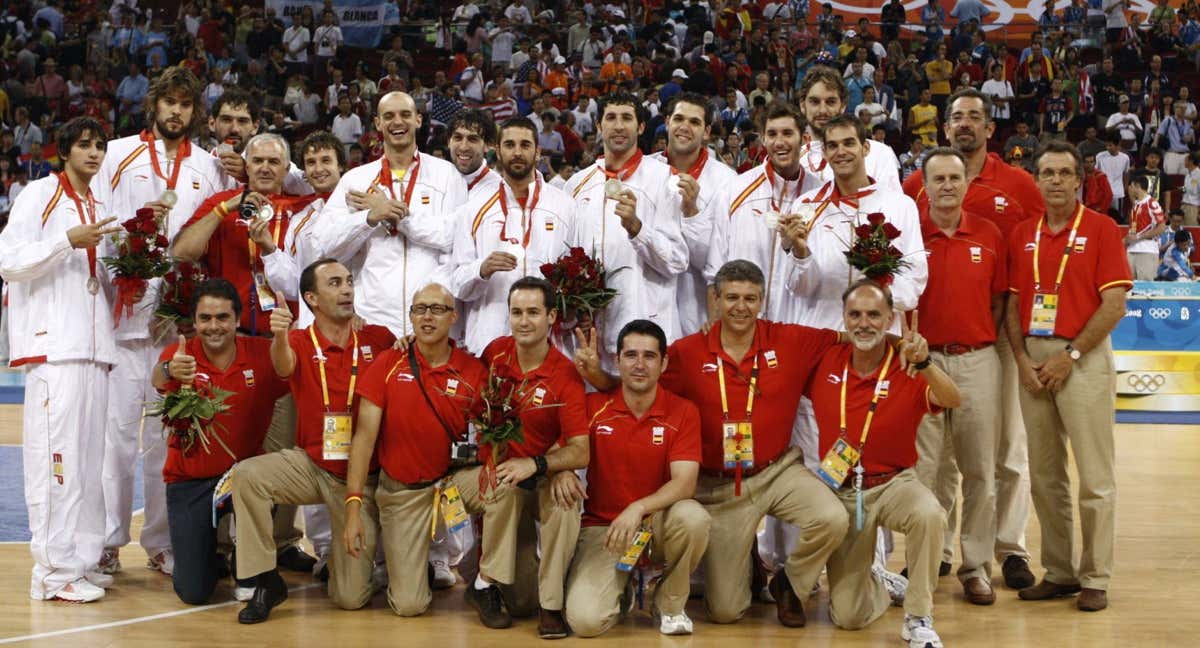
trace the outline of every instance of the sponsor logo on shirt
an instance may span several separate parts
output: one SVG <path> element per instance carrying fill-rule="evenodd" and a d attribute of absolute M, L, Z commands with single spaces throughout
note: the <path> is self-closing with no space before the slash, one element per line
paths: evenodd
<path fill-rule="evenodd" d="M 840 384 L 841 380 L 840 376 L 834 373 L 830 373 L 827 377 L 827 381 L 831 384 L 836 385 Z"/>
<path fill-rule="evenodd" d="M 599 435 L 611 435 L 614 430 L 611 426 L 601 425 L 596 428 L 596 433 Z"/>
<path fill-rule="evenodd" d="M 1024 251 L 1026 252 L 1030 252 L 1034 251 L 1036 246 L 1034 242 L 1027 242 L 1024 247 Z"/>
<path fill-rule="evenodd" d="M 716 363 L 703 363 L 701 367 L 701 373 L 715 373 L 718 367 Z"/>
<path fill-rule="evenodd" d="M 397 382 L 413 382 L 415 379 L 413 375 L 409 373 L 401 372 L 397 372 L 396 376 Z"/>

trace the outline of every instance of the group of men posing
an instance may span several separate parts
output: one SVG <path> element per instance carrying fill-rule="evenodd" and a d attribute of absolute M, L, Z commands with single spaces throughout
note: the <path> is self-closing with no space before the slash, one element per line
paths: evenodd
<path fill-rule="evenodd" d="M 1113 368 L 1108 335 L 1122 315 L 1130 279 L 1120 234 L 1112 221 L 1077 202 L 1083 164 L 1074 146 L 1053 141 L 1037 154 L 1035 179 L 988 153 L 990 100 L 969 88 L 949 98 L 945 130 L 954 147 L 937 149 L 901 188 L 894 155 L 868 141 L 860 122 L 845 115 L 846 87 L 837 72 L 817 67 L 805 78 L 800 109 L 776 103 L 766 115 L 766 163 L 738 176 L 704 148 L 712 112 L 704 98 L 682 93 L 667 107 L 668 151 L 646 157 L 635 147 L 642 124 L 635 97 L 604 96 L 597 112 L 605 156 L 558 188 L 537 174 L 537 128 L 520 116 L 496 126 L 470 111 L 451 124 L 451 163 L 416 150 L 421 116 L 406 93 L 384 94 L 374 121 L 384 140 L 384 157 L 346 172 L 342 146 L 322 132 L 303 141 L 296 169 L 286 140 L 256 131 L 257 108 L 248 96 L 228 91 L 207 121 L 219 145 L 209 154 L 188 139 L 204 126 L 199 81 L 180 68 L 156 79 L 146 101 L 151 129 L 106 144 L 101 124 L 81 117 L 58 132 L 65 170 L 23 192 L 0 239 L 0 273 L 8 283 L 13 365 L 27 367 L 24 421 L 25 488 L 33 537 L 33 599 L 101 599 L 129 539 L 131 474 L 140 439 L 148 472 L 143 546 L 186 603 L 207 603 L 225 569 L 234 571 L 243 624 L 261 622 L 288 594 L 277 567 L 309 569 L 313 560 L 296 547 L 295 506 L 305 506 L 306 528 L 326 568 L 331 600 L 343 609 L 363 608 L 381 585 L 397 615 L 422 615 L 456 562 L 470 603 L 488 628 L 537 613 L 540 637 L 597 636 L 617 622 L 630 603 L 631 573 L 660 571 L 652 607 L 665 634 L 692 632 L 685 605 L 696 578 L 711 622 L 735 623 L 757 597 L 774 601 L 781 624 L 797 628 L 823 569 L 827 575 L 834 624 L 864 628 L 894 604 L 905 607 L 901 637 L 914 646 L 941 646 L 932 618 L 932 594 L 952 555 L 952 515 L 962 514 L 960 579 L 966 601 L 991 605 L 994 561 L 1023 600 L 1075 595 L 1082 611 L 1105 608 L 1114 537 Z M 144 206 L 156 211 L 175 257 L 203 261 L 211 277 L 192 296 L 193 333 L 161 325 L 152 315 L 160 282 L 152 281 L 134 316 L 112 321 L 113 285 L 106 265 L 117 220 Z M 207 451 L 142 420 L 142 403 L 201 381 L 232 392 Z M 492 375 L 517 376 L 523 438 L 500 451 L 494 487 L 467 455 L 488 456 L 468 424 Z M 569 247 L 580 246 L 603 262 L 618 296 L 594 317 L 558 311 L 555 290 L 539 273 Z M 844 256 L 856 232 L 883 216 L 904 263 L 888 282 L 865 281 Z M 1044 579 L 1036 585 L 1023 543 L 1029 478 L 1041 526 Z M 1079 466 L 1083 548 L 1075 566 L 1067 440 Z M 887 529 L 904 533 L 907 578 L 882 569 Z M 236 513 L 232 558 L 220 518 Z M 482 161 L 495 148 L 496 170 Z"/>

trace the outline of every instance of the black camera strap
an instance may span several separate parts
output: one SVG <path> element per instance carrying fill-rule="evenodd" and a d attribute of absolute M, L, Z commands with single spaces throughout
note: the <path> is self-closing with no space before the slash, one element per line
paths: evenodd
<path fill-rule="evenodd" d="M 425 401 L 436 417 L 441 425 L 452 446 L 460 441 L 454 433 L 451 426 L 447 423 L 433 403 L 423 384 L 420 374 L 419 363 L 415 347 L 415 342 L 409 344 L 407 350 L 410 368 L 419 389 L 424 397 Z"/>

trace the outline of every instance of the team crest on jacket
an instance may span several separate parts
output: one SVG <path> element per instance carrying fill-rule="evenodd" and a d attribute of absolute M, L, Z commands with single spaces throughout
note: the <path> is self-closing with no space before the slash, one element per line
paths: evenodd
<path fill-rule="evenodd" d="M 996 213 L 1003 213 L 1006 209 L 1008 204 L 1007 199 L 1003 196 L 994 196 L 994 208 Z"/>
<path fill-rule="evenodd" d="M 427 194 L 422 194 L 421 197 L 421 204 L 424 205 L 429 205 L 431 201 L 430 196 Z"/>
<path fill-rule="evenodd" d="M 64 482 L 64 477 L 63 458 L 61 453 L 52 453 L 52 474 L 57 484 L 62 485 Z"/>
<path fill-rule="evenodd" d="M 654 426 L 652 429 L 652 443 L 655 445 L 663 445 L 665 434 L 665 426 Z"/>
<path fill-rule="evenodd" d="M 373 362 L 373 358 L 372 347 L 369 345 L 361 345 L 360 349 L 365 361 L 369 363 Z"/>
<path fill-rule="evenodd" d="M 533 396 L 531 402 L 534 407 L 538 407 L 542 405 L 546 394 L 546 389 L 539 387 L 534 390 Z"/>
<path fill-rule="evenodd" d="M 888 397 L 888 395 L 890 384 L 890 380 L 880 380 L 876 392 L 879 399 L 883 399 Z"/>
<path fill-rule="evenodd" d="M 982 263 L 982 248 L 975 246 L 970 247 L 971 263 Z"/>
<path fill-rule="evenodd" d="M 447 395 L 452 397 L 456 395 L 459 385 L 459 380 L 452 378 L 447 379 L 446 387 L 445 391 Z"/>
<path fill-rule="evenodd" d="M 1073 249 L 1075 254 L 1080 254 L 1084 253 L 1086 246 L 1087 241 L 1087 237 L 1076 237 Z"/>
<path fill-rule="evenodd" d="M 777 358 L 775 350 L 766 350 L 764 353 L 764 357 L 766 361 L 768 368 L 776 368 L 778 364 Z"/>
<path fill-rule="evenodd" d="M 254 372 L 251 368 L 243 371 L 244 380 L 245 384 L 248 388 L 253 388 L 255 385 L 255 379 Z"/>

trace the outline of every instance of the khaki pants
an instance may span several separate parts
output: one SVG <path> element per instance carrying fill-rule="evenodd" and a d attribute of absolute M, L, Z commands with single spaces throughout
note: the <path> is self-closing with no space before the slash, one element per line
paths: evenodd
<path fill-rule="evenodd" d="M 959 355 L 949 355 L 939 352 L 932 352 L 933 360 L 958 386 L 964 397 L 961 407 L 925 417 L 918 431 L 917 441 L 919 458 L 916 467 L 917 478 L 934 493 L 944 510 L 951 511 L 958 496 L 958 473 L 962 475 L 963 496 L 961 542 L 963 559 L 957 575 L 962 582 L 977 576 L 990 583 L 996 531 L 995 459 L 1000 427 L 1001 405 L 995 396 L 1000 393 L 1001 372 L 1000 359 L 993 346 Z M 953 527 L 948 525 L 949 541 L 943 543 L 944 554 L 952 551 Z"/>
<path fill-rule="evenodd" d="M 996 508 L 997 512 L 995 558 L 1001 565 L 1008 556 L 1017 556 L 1026 560 L 1030 557 L 1025 545 L 1025 533 L 1028 523 L 1030 507 L 1029 484 L 1029 465 L 1026 432 L 1021 410 L 1019 376 L 1007 334 L 1002 328 L 998 333 L 996 348 L 1000 358 L 1002 371 L 1001 396 L 1001 425 L 996 457 Z"/>
<path fill-rule="evenodd" d="M 1028 433 L 1033 502 L 1041 525 L 1042 541 L 1041 557 L 1048 581 L 1062 585 L 1080 584 L 1084 587 L 1106 590 L 1111 576 L 1114 550 L 1116 489 L 1114 447 L 1115 372 L 1110 342 L 1106 340 L 1077 361 L 1062 389 L 1057 394 L 1032 394 L 1022 389 L 1020 400 Z M 1082 548 L 1078 569 L 1074 564 L 1073 514 L 1070 476 L 1068 472 L 1068 440 L 1074 454 L 1079 475 L 1079 505 L 1081 520 Z M 1027 337 L 1025 343 L 1030 357 L 1037 362 L 1061 351 L 1066 343 L 1063 339 Z"/>
<path fill-rule="evenodd" d="M 765 515 L 772 515 L 799 528 L 798 538 L 784 566 L 793 589 L 801 601 L 807 600 L 829 556 L 845 535 L 848 521 L 833 492 L 800 462 L 800 451 L 796 448 L 791 448 L 773 464 L 754 476 L 743 479 L 740 496 L 734 496 L 734 479 L 701 475 L 696 491 L 695 499 L 704 505 L 712 519 L 710 551 L 704 555 L 705 597 L 710 619 L 717 623 L 731 623 L 741 618 L 751 603 L 750 580 L 751 549 L 755 542 L 757 526 Z"/>
<path fill-rule="evenodd" d="M 590 526 L 582 529 L 568 576 L 566 590 L 565 619 L 578 637 L 596 637 L 614 626 L 621 614 L 621 601 L 631 574 L 615 568 L 620 556 L 609 552 L 603 545 L 609 526 Z M 674 615 L 683 612 L 690 593 L 690 574 L 699 564 L 709 541 L 710 516 L 695 500 L 684 499 L 650 516 L 651 535 L 650 557 L 656 562 L 666 564 L 663 577 L 656 587 L 654 605 L 659 614 Z"/>
<path fill-rule="evenodd" d="M 1158 255 L 1150 253 L 1138 253 L 1128 252 L 1127 257 L 1135 281 L 1152 281 L 1156 278 L 1159 261 Z"/>
<path fill-rule="evenodd" d="M 297 414 L 294 399 L 290 393 L 277 400 L 274 407 L 274 411 L 262 449 L 267 453 L 295 447 Z M 276 545 L 280 550 L 297 543 L 302 539 L 303 534 L 296 524 L 297 506 L 290 504 L 277 506 L 273 516 L 273 535 Z"/>
<path fill-rule="evenodd" d="M 1184 203 L 1180 206 L 1184 214 L 1184 226 L 1200 226 L 1200 205 L 1193 205 Z"/>
<path fill-rule="evenodd" d="M 533 490 L 515 489 L 518 508 L 518 517 L 515 550 L 514 583 L 505 590 L 505 602 L 513 616 L 521 617 L 534 615 L 539 607 L 546 610 L 560 611 L 564 608 L 566 576 L 580 536 L 581 503 L 567 510 L 556 505 L 550 492 L 550 479 L 541 478 Z"/>
<path fill-rule="evenodd" d="M 944 512 L 931 492 L 917 480 L 914 469 L 901 472 L 888 483 L 863 491 L 864 525 L 859 531 L 852 522 L 842 544 L 834 550 L 828 561 L 831 620 L 843 629 L 859 629 L 867 626 L 884 613 L 892 603 L 885 586 L 872 575 L 872 567 L 878 528 L 884 527 L 904 534 L 909 583 L 904 604 L 904 612 L 917 617 L 931 616 L 933 607 L 932 594 L 936 587 L 945 521 Z M 853 489 L 841 489 L 837 495 L 850 519 L 856 516 L 856 495 Z"/>
<path fill-rule="evenodd" d="M 345 483 L 316 465 L 302 449 L 292 448 L 248 459 L 236 465 L 231 476 L 236 522 L 238 576 L 248 578 L 276 568 L 276 546 L 271 535 L 272 526 L 271 511 L 274 505 L 324 504 L 328 508 L 334 541 L 329 548 L 329 594 L 334 603 L 343 609 L 356 609 L 368 604 L 374 592 L 370 582 L 375 552 L 377 513 L 373 496 L 374 485 L 369 483 L 365 490 L 362 512 L 366 546 L 357 559 L 348 554 L 343 543 Z"/>

